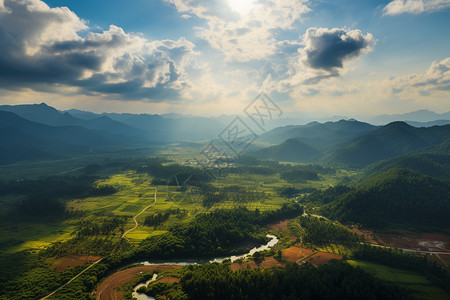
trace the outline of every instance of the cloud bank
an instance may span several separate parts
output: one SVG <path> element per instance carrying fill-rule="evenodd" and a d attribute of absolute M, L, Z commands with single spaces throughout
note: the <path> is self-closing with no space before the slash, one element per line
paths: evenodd
<path fill-rule="evenodd" d="M 442 10 L 450 7 L 450 0 L 394 0 L 389 3 L 384 7 L 383 11 L 384 15 L 388 15 L 393 16 L 391 15 L 408 14 L 415 14 L 428 13 Z"/>
<path fill-rule="evenodd" d="M 127 33 L 119 27 L 112 25 L 106 30 L 95 32 L 74 13 L 65 7 L 51 8 L 40 0 L 1 0 L 0 7 L 0 87 L 6 89 L 30 88 L 50 91 L 64 87 L 70 87 L 74 92 L 97 95 L 110 94 L 122 99 L 148 99 L 156 101 L 160 99 L 176 99 L 183 88 L 189 85 L 186 73 L 186 69 L 195 55 L 194 44 L 181 37 L 178 41 L 168 40 L 150 41 L 136 34 Z"/>

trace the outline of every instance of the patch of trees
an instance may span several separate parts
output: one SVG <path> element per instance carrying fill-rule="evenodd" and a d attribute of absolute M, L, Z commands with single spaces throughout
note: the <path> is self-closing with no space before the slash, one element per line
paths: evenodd
<path fill-rule="evenodd" d="M 179 209 L 171 209 L 160 212 L 147 216 L 144 221 L 144 225 L 147 226 L 158 226 L 168 220 L 171 215 L 175 215 L 180 218 L 186 215 L 187 214 L 186 210 L 177 208 Z"/>
<path fill-rule="evenodd" d="M 349 245 L 355 244 L 358 240 L 358 236 L 356 234 L 349 231 L 343 226 L 324 219 L 308 216 L 303 216 L 299 218 L 298 222 L 303 229 L 305 233 L 302 239 L 303 242 L 318 245 L 322 245 L 326 244 L 335 243 Z"/>
<path fill-rule="evenodd" d="M 338 199 L 338 197 L 352 190 L 350 187 L 343 185 L 338 185 L 336 186 L 330 187 L 324 190 L 318 190 L 314 191 L 304 199 L 305 202 L 309 202 L 317 204 L 326 204 Z"/>
<path fill-rule="evenodd" d="M 280 174 L 280 178 L 290 183 L 295 183 L 304 182 L 307 180 L 318 180 L 319 178 L 317 172 L 312 170 L 306 169 L 299 169 L 295 170 L 292 170 L 283 172 Z"/>
<path fill-rule="evenodd" d="M 99 236 L 107 236 L 113 234 L 118 228 L 122 228 L 123 232 L 123 225 L 127 222 L 128 218 L 124 217 L 115 216 L 113 217 L 109 217 L 84 220 L 80 221 L 80 228 L 77 232 L 76 237 L 81 238 Z"/>
<path fill-rule="evenodd" d="M 346 263 L 339 261 L 333 261 L 317 268 L 311 265 L 300 266 L 294 263 L 287 264 L 285 268 L 261 269 L 234 271 L 226 264 L 210 264 L 185 267 L 180 282 L 183 291 L 191 299 L 225 299 L 229 300 L 236 299 L 242 300 L 249 299 L 407 299 L 408 295 L 401 289 L 376 278 L 359 268 L 354 268 Z M 174 285 L 160 286 L 158 291 L 161 295 L 168 294 Z M 148 290 L 153 290 L 152 283 Z"/>
<path fill-rule="evenodd" d="M 106 184 L 101 184 L 103 185 L 93 186 L 91 187 L 88 192 L 88 196 L 104 196 L 113 194 L 117 192 L 118 190 L 115 186 Z"/>
<path fill-rule="evenodd" d="M 136 252 L 137 257 L 147 258 L 149 257 L 158 258 L 166 258 L 211 257 L 216 255 L 235 254 L 241 253 L 246 251 L 248 247 L 248 243 L 257 244 L 265 242 L 266 238 L 261 232 L 262 226 L 279 219 L 302 215 L 303 209 L 299 204 L 284 204 L 281 208 L 275 211 L 265 212 L 261 213 L 259 210 L 251 211 L 246 208 L 238 208 L 230 210 L 216 210 L 212 212 L 197 215 L 193 221 L 187 224 L 173 226 L 169 228 L 169 232 L 163 235 L 150 237 L 142 242 Z M 239 246 L 247 243 L 247 247 L 239 249 Z"/>
<path fill-rule="evenodd" d="M 193 183 L 202 182 L 207 182 L 212 180 L 211 176 L 210 176 L 200 168 L 196 168 L 188 166 L 184 166 L 176 164 L 167 165 L 163 165 L 159 160 L 154 159 L 149 161 L 145 164 L 136 169 L 138 172 L 147 173 L 152 176 L 159 179 L 158 183 L 166 180 L 164 184 L 181 186 L 183 183 L 187 182 L 191 185 L 196 185 Z"/>
<path fill-rule="evenodd" d="M 94 186 L 95 177 L 85 176 L 54 176 L 43 179 L 29 180 L 20 180 L 5 182 L 0 182 L 0 195 L 17 194 L 26 195 L 24 200 L 18 203 L 13 214 L 23 214 L 30 217 L 55 217 L 62 216 L 65 211 L 65 205 L 62 199 L 67 198 L 83 197 L 108 195 L 117 192 L 116 187 L 109 185 L 104 185 Z"/>
<path fill-rule="evenodd" d="M 203 199 L 203 206 L 210 207 L 217 203 L 226 201 L 230 201 L 240 203 L 244 203 L 260 201 L 266 198 L 264 191 L 260 192 L 252 190 L 247 189 L 246 187 L 238 186 L 233 185 L 220 188 L 216 188 L 212 186 L 205 187 L 202 189 Z"/>
<path fill-rule="evenodd" d="M 317 189 L 308 187 L 299 189 L 292 187 L 283 187 L 279 188 L 274 188 L 281 197 L 292 198 L 296 197 L 303 193 L 310 193 L 316 191 L 316 190 Z"/>

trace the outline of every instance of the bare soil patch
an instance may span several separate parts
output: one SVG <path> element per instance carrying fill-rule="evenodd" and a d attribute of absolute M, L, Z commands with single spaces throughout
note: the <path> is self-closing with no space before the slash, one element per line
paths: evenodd
<path fill-rule="evenodd" d="M 342 259 L 342 256 L 337 254 L 330 253 L 324 252 L 318 252 L 310 257 L 307 261 L 315 266 L 324 264 L 328 263 L 331 259 L 338 259 L 338 260 Z"/>
<path fill-rule="evenodd" d="M 161 279 L 157 280 L 159 282 L 176 283 L 180 282 L 180 278 L 168 276 L 166 277 L 162 277 Z"/>
<path fill-rule="evenodd" d="M 378 234 L 379 238 L 384 245 L 393 247 L 422 251 L 446 252 L 450 253 L 450 235 L 445 234 L 441 233 L 415 233 L 407 231 L 401 231 L 396 234 L 386 234 L 382 233 Z"/>
<path fill-rule="evenodd" d="M 284 267 L 285 265 L 284 263 L 279 261 L 272 257 L 265 257 L 265 259 L 261 262 L 250 261 L 246 261 L 241 263 L 235 262 L 231 264 L 231 269 L 234 271 L 240 270 L 244 270 L 250 268 L 252 269 L 261 268 Z"/>
<path fill-rule="evenodd" d="M 288 226 L 288 220 L 286 219 L 279 221 L 275 223 L 273 223 L 269 225 L 269 228 L 273 230 L 283 230 L 283 231 L 288 229 L 287 224 Z"/>
<path fill-rule="evenodd" d="M 71 267 L 75 267 L 77 266 L 84 265 L 84 264 L 96 261 L 102 257 L 98 256 L 91 256 L 73 255 L 75 256 L 70 256 L 64 257 L 57 259 L 52 267 L 55 270 L 59 272 L 63 272 L 67 269 Z"/>
<path fill-rule="evenodd" d="M 295 246 L 291 246 L 290 248 L 283 250 L 282 251 L 282 257 L 283 259 L 291 262 L 295 262 L 307 256 L 312 254 L 314 251 L 310 249 L 302 248 Z"/>

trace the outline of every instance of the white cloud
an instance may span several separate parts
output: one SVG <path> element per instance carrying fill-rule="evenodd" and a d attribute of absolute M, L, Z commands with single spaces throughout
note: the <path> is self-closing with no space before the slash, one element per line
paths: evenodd
<path fill-rule="evenodd" d="M 187 13 L 194 15 L 206 21 L 206 26 L 197 28 L 198 36 L 205 40 L 215 49 L 221 52 L 225 57 L 226 61 L 248 62 L 254 60 L 262 60 L 275 53 L 277 38 L 274 32 L 278 29 L 283 30 L 292 29 L 295 23 L 301 20 L 302 16 L 310 11 L 306 0 L 299 1 L 297 0 L 265 0 L 249 2 L 245 13 L 238 13 L 229 6 L 223 5 L 228 2 L 221 0 L 210 1 L 188 0 L 166 0 L 174 5 L 180 13 L 186 14 Z"/>
<path fill-rule="evenodd" d="M 77 87 L 79 92 L 100 95 L 114 95 L 122 99 L 157 99 L 178 98 L 180 90 L 189 85 L 186 70 L 196 54 L 193 43 L 181 37 L 178 41 L 168 40 L 157 40 L 151 41 L 139 35 L 124 32 L 122 28 L 113 25 L 107 30 L 94 32 L 76 14 L 65 7 L 51 8 L 40 0 L 2 0 L 3 7 L 0 12 L 0 87 L 12 89 L 29 88 L 50 90 L 63 87 Z"/>
<path fill-rule="evenodd" d="M 390 91 L 398 96 L 403 98 L 423 96 L 431 96 L 439 94 L 447 94 L 450 89 L 450 57 L 449 57 L 438 62 L 434 61 L 429 68 L 424 74 L 414 74 L 398 77 L 394 77 L 389 80 L 384 82 L 384 86 L 389 87 Z"/>
<path fill-rule="evenodd" d="M 393 0 L 384 7 L 383 11 L 384 15 L 396 15 L 405 13 L 410 14 L 417 14 L 433 12 L 445 9 L 450 7 L 450 0 Z"/>
<path fill-rule="evenodd" d="M 262 72 L 263 81 L 262 85 L 269 91 L 275 90 L 279 92 L 291 92 L 294 90 L 300 90 L 309 95 L 317 94 L 311 92 L 312 86 L 317 85 L 322 81 L 327 79 L 336 78 L 347 71 L 347 63 L 355 60 L 364 54 L 370 51 L 375 43 L 374 37 L 370 33 L 364 34 L 359 30 L 351 30 L 335 28 L 331 29 L 325 28 L 309 28 L 303 36 L 301 41 L 296 43 L 292 42 L 288 43 L 284 42 L 279 44 L 282 53 L 293 53 L 288 56 L 275 59 L 265 65 Z M 285 49 L 291 49 L 289 52 Z"/>

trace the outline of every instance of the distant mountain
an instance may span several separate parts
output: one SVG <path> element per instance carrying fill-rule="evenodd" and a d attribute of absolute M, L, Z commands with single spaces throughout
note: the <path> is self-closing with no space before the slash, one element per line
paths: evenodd
<path fill-rule="evenodd" d="M 428 122 L 438 120 L 450 120 L 450 112 L 445 112 L 447 113 L 440 114 L 427 110 L 419 110 L 403 114 L 396 114 L 388 115 L 386 114 L 367 119 L 369 120 L 367 121 L 373 124 L 382 125 L 390 123 L 396 121 L 407 121 L 409 120 L 415 122 Z"/>
<path fill-rule="evenodd" d="M 204 140 L 214 138 L 225 128 L 227 124 L 220 121 L 216 118 L 200 117 L 172 113 L 160 115 L 156 114 L 141 114 L 119 113 L 109 113 L 95 114 L 88 112 L 77 110 L 68 111 L 75 116 L 87 120 L 91 120 L 95 117 L 107 117 L 121 123 L 140 130 L 149 139 L 155 141 L 173 142 L 174 141 Z"/>
<path fill-rule="evenodd" d="M 306 144 L 298 140 L 294 139 L 289 139 L 279 145 L 274 146 L 262 149 L 257 151 L 253 153 L 254 156 L 259 157 L 272 159 L 280 161 L 296 162 L 303 163 L 310 162 L 318 159 L 322 154 L 322 152 L 313 147 Z"/>
<path fill-rule="evenodd" d="M 283 142 L 288 139 L 296 139 L 321 150 L 323 150 L 332 145 L 337 143 L 341 143 L 349 140 L 361 134 L 375 130 L 377 127 L 369 124 L 351 119 L 352 120 L 342 120 L 335 122 L 328 122 L 324 123 L 312 122 L 305 125 L 294 125 L 276 128 L 262 135 L 259 140 L 264 142 L 268 142 L 278 144 Z"/>
<path fill-rule="evenodd" d="M 113 120 L 106 116 L 99 116 L 91 113 L 91 116 L 97 116 L 93 118 L 83 119 L 72 116 L 69 112 L 60 112 L 54 108 L 49 106 L 44 103 L 39 104 L 10 106 L 8 105 L 0 106 L 0 111 L 7 111 L 12 112 L 25 119 L 36 122 L 52 126 L 79 126 L 91 129 L 104 131 L 113 134 L 118 134 L 135 135 L 143 134 L 143 132 L 128 125 Z"/>
<path fill-rule="evenodd" d="M 178 117 L 173 119 L 169 118 L 164 118 L 160 115 L 140 114 L 130 114 L 126 113 L 122 114 L 111 113 L 103 114 L 114 120 L 118 121 L 141 130 L 146 131 L 146 136 L 152 140 L 159 141 L 165 141 L 167 142 L 176 141 L 205 140 L 207 139 L 216 138 L 224 129 L 227 126 L 213 118 L 201 117 Z"/>
<path fill-rule="evenodd" d="M 327 211 L 330 216 L 344 222 L 350 222 L 362 224 L 366 226 L 386 226 L 392 223 L 413 224 L 428 227 L 437 226 L 441 228 L 450 228 L 450 185 L 428 176 L 406 169 L 394 168 L 367 179 L 354 190 L 340 196 L 328 205 Z"/>
<path fill-rule="evenodd" d="M 128 144 L 132 139 L 127 137 L 108 134 L 102 131 L 98 131 L 77 126 L 63 126 L 57 127 L 30 121 L 20 117 L 12 112 L 0 111 L 0 163 L 9 163 L 39 159 L 58 158 L 62 156 L 77 154 L 88 153 L 93 149 L 102 149 L 108 146 Z"/>
<path fill-rule="evenodd" d="M 409 121 L 405 121 L 406 124 L 416 127 L 424 127 L 441 126 L 450 124 L 450 120 L 434 120 L 436 121 L 423 122 Z"/>
<path fill-rule="evenodd" d="M 358 137 L 349 142 L 343 143 L 336 147 L 330 152 L 325 160 L 329 163 L 336 163 L 348 166 L 361 168 L 377 161 L 390 158 L 430 146 L 437 145 L 450 138 L 450 125 L 429 127 L 430 128 L 419 128 L 413 127 L 403 122 L 394 122 Z"/>

